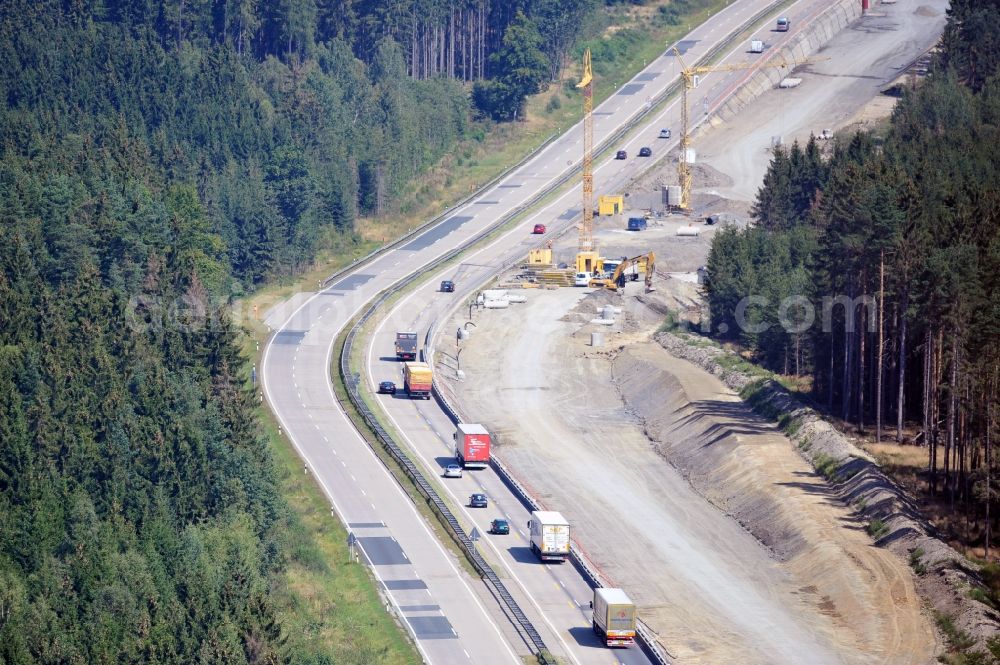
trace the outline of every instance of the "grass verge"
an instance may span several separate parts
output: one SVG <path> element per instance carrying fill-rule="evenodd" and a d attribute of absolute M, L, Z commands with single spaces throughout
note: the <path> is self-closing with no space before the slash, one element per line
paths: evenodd
<path fill-rule="evenodd" d="M 474 578 L 478 578 L 479 574 L 465 556 L 465 552 L 452 536 L 452 532 L 443 524 L 438 513 L 420 491 L 412 480 L 389 452 L 385 450 L 371 429 L 349 399 L 346 389 L 341 379 L 338 369 L 347 332 L 355 322 L 351 322 L 335 342 L 333 358 L 334 366 L 330 368 L 336 397 L 357 429 L 366 440 L 373 451 L 394 477 L 415 506 L 417 510 L 425 519 L 438 541 L 444 545 L 468 574 Z M 380 421 L 381 425 L 393 436 L 399 440 L 399 435 L 390 424 Z"/>
<path fill-rule="evenodd" d="M 280 435 L 273 414 L 261 407 L 261 423 L 271 445 L 281 490 L 291 509 L 286 544 L 289 555 L 286 569 L 273 588 L 288 641 L 317 654 L 317 663 L 417 663 L 420 659 L 405 633 L 383 609 L 383 602 L 366 567 L 348 561 L 345 528 L 330 516 L 328 501 L 310 475 L 300 473 L 301 460 L 288 439 Z M 260 362 L 259 351 L 269 332 L 260 320 L 270 307 L 296 293 L 316 287 L 321 280 L 456 202 L 524 157 L 552 135 L 580 119 L 579 93 L 571 85 L 571 76 L 530 101 L 527 122 L 489 127 L 458 147 L 437 165 L 391 219 L 359 221 L 362 231 L 353 239 L 333 238 L 324 243 L 315 263 L 303 274 L 271 283 L 235 305 L 236 315 L 249 331 L 244 347 L 248 357 Z M 659 44 L 673 40 L 729 3 L 725 0 L 681 3 L 691 11 L 678 14 L 676 24 L 651 25 L 636 49 L 629 44 L 611 68 L 598 73 L 597 103 L 615 93 L 608 81 L 629 79 L 662 50 Z M 411 498 L 420 513 L 428 518 L 436 515 L 401 468 L 377 443 L 372 447 Z M 364 421 L 350 405 L 337 375 L 333 386 L 360 432 L 374 440 Z M 474 576 L 474 572 L 452 538 L 443 538 L 437 520 L 427 520 L 439 538 Z M 667 0 L 653 4 L 654 9 L 671 5 Z M 553 101 L 558 95 L 568 99 L 567 104 Z"/>
<path fill-rule="evenodd" d="M 388 614 L 367 566 L 351 562 L 346 542 L 348 534 L 339 521 L 331 516 L 329 502 L 310 474 L 303 474 L 301 461 L 289 440 L 278 433 L 277 423 L 266 407 L 260 406 L 260 420 L 271 447 L 280 490 L 290 509 L 284 546 L 287 553 L 287 563 L 271 591 L 278 608 L 278 617 L 291 652 L 316 654 L 316 663 L 409 665 L 421 663 L 419 655 L 402 627 Z"/>
<path fill-rule="evenodd" d="M 317 258 L 302 274 L 273 281 L 235 304 L 236 314 L 251 325 L 263 326 L 259 321 L 270 307 L 296 293 L 315 288 L 322 279 L 447 209 L 524 158 L 551 137 L 580 120 L 582 113 L 582 94 L 574 87 L 579 75 L 578 66 L 574 64 L 563 71 L 559 80 L 553 82 L 545 92 L 529 98 L 525 121 L 500 124 L 481 122 L 474 127 L 469 138 L 459 143 L 434 166 L 427 170 L 391 212 L 382 217 L 356 220 L 356 237 L 347 238 L 331 232 L 321 241 Z M 600 43 L 607 42 L 607 60 L 595 59 L 595 106 L 614 94 L 619 83 L 628 80 L 664 51 L 665 44 L 674 42 L 692 28 L 728 6 L 730 0 L 657 0 L 645 6 L 614 7 L 605 9 Z M 595 39 L 587 43 L 592 46 L 599 41 Z"/>

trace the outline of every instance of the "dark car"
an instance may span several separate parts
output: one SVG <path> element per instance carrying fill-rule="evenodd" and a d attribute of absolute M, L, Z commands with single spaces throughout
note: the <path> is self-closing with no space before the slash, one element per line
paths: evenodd
<path fill-rule="evenodd" d="M 490 528 L 490 532 L 497 535 L 509 535 L 510 530 L 509 523 L 503 519 L 494 519 L 491 523 Z"/>
<path fill-rule="evenodd" d="M 484 508 L 488 507 L 488 500 L 486 495 L 482 493 L 475 493 L 470 496 L 469 507 L 474 508 Z"/>
<path fill-rule="evenodd" d="M 396 386 L 394 382 L 390 381 L 381 381 L 378 386 L 378 392 L 381 394 L 387 394 L 394 395 L 396 392 Z"/>
<path fill-rule="evenodd" d="M 532 233 L 535 234 L 542 234 L 546 233 L 546 226 L 543 224 L 535 224 Z"/>
<path fill-rule="evenodd" d="M 648 226 L 647 220 L 643 217 L 629 217 L 627 224 L 627 231 L 639 231 L 646 230 Z"/>
<path fill-rule="evenodd" d="M 652 153 L 651 148 L 647 147 L 642 147 L 639 152 L 639 156 L 642 157 L 650 157 Z"/>
<path fill-rule="evenodd" d="M 440 292 L 454 292 L 455 286 L 453 281 L 449 280 L 445 280 L 440 283 Z"/>
<path fill-rule="evenodd" d="M 617 151 L 615 159 L 619 160 L 623 160 L 627 159 L 627 152 L 624 150 L 621 150 Z"/>

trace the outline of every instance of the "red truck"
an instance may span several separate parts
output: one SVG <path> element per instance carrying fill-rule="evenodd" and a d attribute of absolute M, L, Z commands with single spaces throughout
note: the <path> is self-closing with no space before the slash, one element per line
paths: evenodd
<path fill-rule="evenodd" d="M 466 468 L 484 468 L 488 465 L 490 457 L 491 439 L 489 432 L 480 424 L 471 424 L 459 423 L 454 435 L 455 443 L 455 455 L 461 465 Z"/>

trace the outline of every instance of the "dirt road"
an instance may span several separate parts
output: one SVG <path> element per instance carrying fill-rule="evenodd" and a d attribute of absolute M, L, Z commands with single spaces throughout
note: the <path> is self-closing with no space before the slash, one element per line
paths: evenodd
<path fill-rule="evenodd" d="M 924 663 L 932 660 L 934 641 L 904 564 L 873 546 L 845 507 L 831 503 L 792 445 L 753 415 L 711 375 L 668 355 L 648 339 L 651 328 L 628 323 L 623 332 L 604 331 L 609 345 L 598 350 L 588 346 L 596 303 L 581 290 L 532 291 L 526 305 L 476 314 L 476 332 L 465 344 L 461 362 L 468 379 L 454 388 L 465 409 L 491 428 L 499 439 L 498 453 L 550 508 L 562 511 L 574 526 L 575 538 L 609 579 L 625 588 L 641 607 L 641 614 L 680 663 Z M 662 445 L 649 440 L 645 430 L 669 443 Z M 624 354 L 616 351 L 623 342 L 630 342 Z"/>
<path fill-rule="evenodd" d="M 771 90 L 755 100 L 750 108 L 713 128 L 702 138 L 695 140 L 699 160 L 727 175 L 733 182 L 727 186 L 705 188 L 695 182 L 704 192 L 721 195 L 726 198 L 750 201 L 755 196 L 770 158 L 771 137 L 780 136 L 787 146 L 795 140 L 805 144 L 811 133 L 819 134 L 824 128 L 839 129 L 851 120 L 859 108 L 878 96 L 880 87 L 899 73 L 899 68 L 908 64 L 936 42 L 944 26 L 948 0 L 924 0 L 916 2 L 900 2 L 890 5 L 875 4 L 870 12 L 833 38 L 817 55 L 830 59 L 809 66 L 795 76 L 804 78 L 799 88 Z"/>

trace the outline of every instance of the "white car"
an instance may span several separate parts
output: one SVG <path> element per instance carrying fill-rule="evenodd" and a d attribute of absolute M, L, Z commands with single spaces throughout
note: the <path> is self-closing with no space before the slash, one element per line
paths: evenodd
<path fill-rule="evenodd" d="M 589 282 L 591 278 L 590 274 L 586 272 L 578 272 L 575 276 L 574 281 L 574 285 L 578 287 L 585 287 L 589 286 Z"/>
<path fill-rule="evenodd" d="M 450 464 L 446 466 L 443 474 L 445 478 L 461 478 L 463 475 L 463 471 L 461 466 L 457 464 Z"/>

